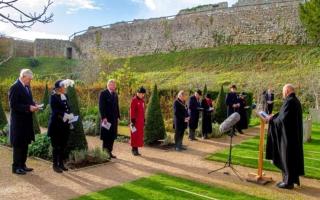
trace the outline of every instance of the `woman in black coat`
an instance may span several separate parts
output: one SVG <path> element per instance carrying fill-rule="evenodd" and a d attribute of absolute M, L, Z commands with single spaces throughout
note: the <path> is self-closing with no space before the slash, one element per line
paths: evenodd
<path fill-rule="evenodd" d="M 189 119 L 188 110 L 185 102 L 186 96 L 183 90 L 178 93 L 178 97 L 174 102 L 173 108 L 174 108 L 174 124 L 175 133 L 174 137 L 175 141 L 175 147 L 176 151 L 180 151 L 185 149 L 182 145 L 183 137 L 186 129 L 188 125 Z"/>
<path fill-rule="evenodd" d="M 203 99 L 201 103 L 201 107 L 203 108 L 202 123 L 202 138 L 207 140 L 209 132 L 210 133 L 212 133 L 212 119 L 213 105 L 212 100 L 209 94 L 208 93 L 204 99 Z"/>
<path fill-rule="evenodd" d="M 52 155 L 53 153 L 53 170 L 58 173 L 69 170 L 64 166 L 63 160 L 64 162 L 64 152 L 66 148 L 69 137 L 70 127 L 69 120 L 73 119 L 73 114 L 71 114 L 70 109 L 68 102 L 68 98 L 66 95 L 66 90 L 62 80 L 60 80 L 55 83 L 55 86 L 50 99 L 51 113 L 48 129 L 48 135 L 51 139 L 51 143 L 53 150 Z"/>

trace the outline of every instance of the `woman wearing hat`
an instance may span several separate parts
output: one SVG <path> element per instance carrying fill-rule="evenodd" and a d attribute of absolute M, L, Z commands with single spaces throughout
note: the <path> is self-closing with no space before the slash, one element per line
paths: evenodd
<path fill-rule="evenodd" d="M 55 83 L 53 91 L 50 100 L 51 114 L 49 122 L 48 131 L 48 135 L 51 139 L 52 150 L 53 160 L 53 170 L 58 173 L 69 170 L 64 166 L 63 160 L 64 162 L 64 152 L 66 148 L 69 136 L 70 123 L 69 125 L 68 121 L 72 119 L 72 116 L 68 102 L 68 98 L 66 95 L 66 89 L 63 80 L 60 80 Z"/>
<path fill-rule="evenodd" d="M 133 98 L 130 105 L 130 119 L 131 123 L 130 125 L 131 139 L 130 143 L 132 147 L 132 153 L 135 157 L 141 155 L 138 150 L 138 148 L 143 146 L 144 136 L 145 110 L 145 106 L 144 99 L 146 91 L 145 88 L 141 87 L 142 88 L 139 88 L 136 94 Z"/>

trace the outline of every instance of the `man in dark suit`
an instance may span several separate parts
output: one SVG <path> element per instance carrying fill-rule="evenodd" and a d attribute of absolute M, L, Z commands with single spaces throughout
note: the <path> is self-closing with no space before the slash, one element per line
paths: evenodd
<path fill-rule="evenodd" d="M 33 126 L 33 122 L 32 113 L 38 111 L 40 107 L 33 101 L 32 93 L 30 87 L 30 83 L 33 77 L 32 71 L 28 69 L 21 70 L 19 79 L 10 87 L 9 94 L 10 116 L 10 141 L 13 148 L 13 157 L 12 172 L 16 174 L 23 175 L 27 172 L 33 171 L 33 169 L 26 166 L 27 155 L 28 151 L 28 146 L 35 138 Z"/>
<path fill-rule="evenodd" d="M 241 105 L 240 102 L 239 98 L 236 92 L 237 92 L 237 88 L 236 85 L 232 85 L 230 88 L 230 92 L 227 94 L 225 102 L 227 106 L 227 117 L 228 117 L 234 113 L 234 112 L 238 112 L 239 114 L 239 109 Z M 234 135 L 236 135 L 235 132 L 236 127 L 238 131 L 241 134 L 243 134 L 242 130 L 240 129 L 238 125 L 234 128 Z"/>
<path fill-rule="evenodd" d="M 175 147 L 176 151 L 178 151 L 185 150 L 185 149 L 182 144 L 183 140 L 184 133 L 186 129 L 188 124 L 189 118 L 187 107 L 185 103 L 186 96 L 183 90 L 182 90 L 180 91 L 179 92 L 177 98 L 174 102 L 173 106 L 174 110 L 174 124 L 175 133 L 174 137 L 175 143 Z"/>
<path fill-rule="evenodd" d="M 102 119 L 101 124 L 102 124 L 101 129 L 100 139 L 103 141 L 103 149 L 107 150 L 109 153 L 111 158 L 116 158 L 116 156 L 112 154 L 113 147 L 114 141 L 117 137 L 118 127 L 118 121 L 120 118 L 120 113 L 119 109 L 118 96 L 116 92 L 116 84 L 115 80 L 109 80 L 107 85 L 107 89 L 106 89 L 100 93 L 99 102 L 99 111 Z"/>
<path fill-rule="evenodd" d="M 190 119 L 189 124 L 189 140 L 196 140 L 195 136 L 195 132 L 198 127 L 199 118 L 200 114 L 200 111 L 204 109 L 201 108 L 201 104 L 200 99 L 202 95 L 202 94 L 201 90 L 198 90 L 190 97 L 189 102 L 189 107 L 188 105 Z"/>
<path fill-rule="evenodd" d="M 269 114 L 272 114 L 274 102 L 274 95 L 270 87 L 266 93 L 265 92 L 264 99 L 265 97 L 264 101 L 266 106 L 265 107 L 265 112 Z"/>

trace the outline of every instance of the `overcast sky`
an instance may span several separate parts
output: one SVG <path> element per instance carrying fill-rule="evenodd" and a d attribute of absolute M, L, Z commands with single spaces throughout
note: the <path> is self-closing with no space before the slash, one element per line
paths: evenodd
<path fill-rule="evenodd" d="M 135 19 L 147 18 L 174 15 L 181 9 L 188 8 L 199 5 L 207 4 L 211 4 L 224 1 L 222 0 L 52 0 L 54 3 L 47 12 L 54 14 L 53 22 L 49 24 L 37 24 L 27 31 L 24 31 L 13 27 L 12 25 L 0 22 L 0 33 L 14 37 L 32 40 L 36 38 L 47 38 L 68 39 L 69 35 L 75 32 L 87 29 L 90 26 L 96 26 L 114 23 L 122 21 L 129 21 Z M 19 8 L 28 12 L 41 11 L 41 10 L 48 0 L 19 0 L 18 8 Z M 7 14 L 14 15 L 9 10 L 0 9 L 1 14 Z M 238 0 L 228 0 L 229 6 L 235 3 Z"/>

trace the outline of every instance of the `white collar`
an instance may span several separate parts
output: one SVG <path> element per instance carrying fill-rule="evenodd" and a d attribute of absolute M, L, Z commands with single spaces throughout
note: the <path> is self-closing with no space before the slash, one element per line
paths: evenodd
<path fill-rule="evenodd" d="M 60 94 L 61 98 L 61 100 L 67 100 L 66 96 L 64 94 Z"/>

